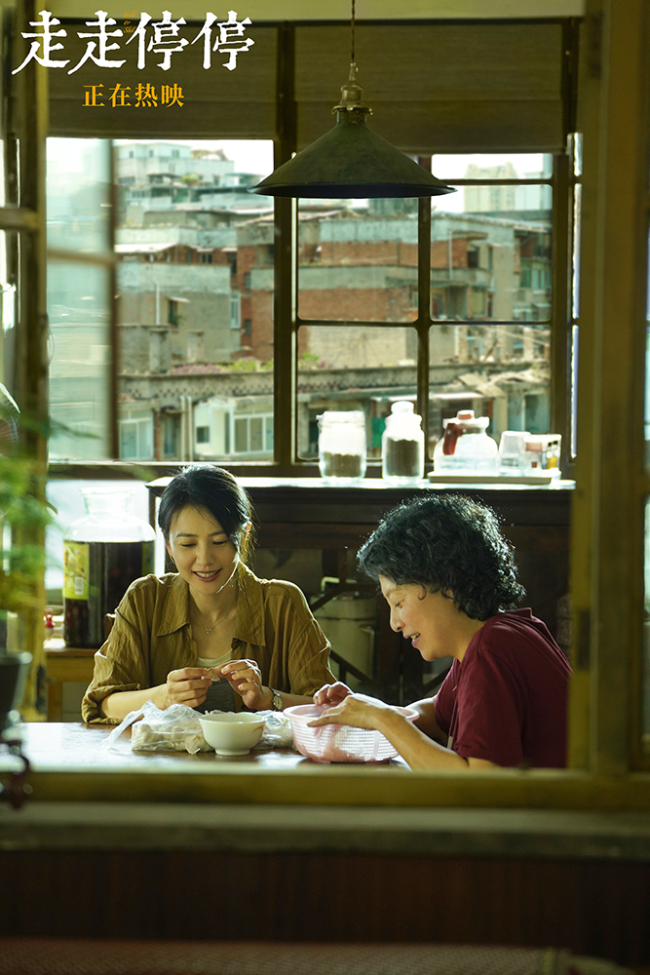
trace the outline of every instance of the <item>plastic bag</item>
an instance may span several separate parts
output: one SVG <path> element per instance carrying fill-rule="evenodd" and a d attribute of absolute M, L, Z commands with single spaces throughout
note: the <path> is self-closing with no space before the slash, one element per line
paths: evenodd
<path fill-rule="evenodd" d="M 290 721 L 287 715 L 282 712 L 271 710 L 259 712 L 260 716 L 265 716 L 265 725 L 262 737 L 256 748 L 263 746 L 270 747 L 289 748 L 293 746 L 293 736 Z"/>
<path fill-rule="evenodd" d="M 133 726 L 131 736 L 131 746 L 134 751 L 186 751 L 191 754 L 211 750 L 204 737 L 199 720 L 200 713 L 186 705 L 175 704 L 164 710 L 159 709 L 150 699 L 138 710 L 129 713 L 110 734 L 102 746 L 108 749 L 114 747 L 117 740 L 128 727 Z M 258 713 L 265 718 L 265 726 L 261 740 L 255 748 L 292 747 L 293 737 L 289 718 L 281 712 L 265 711 Z"/>
<path fill-rule="evenodd" d="M 210 747 L 205 740 L 199 721 L 199 714 L 189 706 L 175 703 L 165 710 L 159 709 L 150 699 L 139 710 L 130 712 L 118 726 L 109 735 L 103 746 L 108 749 L 112 748 L 120 736 L 128 727 L 133 726 L 131 737 L 131 746 L 133 750 L 148 751 L 185 751 L 193 755 L 200 751 L 209 751 Z"/>

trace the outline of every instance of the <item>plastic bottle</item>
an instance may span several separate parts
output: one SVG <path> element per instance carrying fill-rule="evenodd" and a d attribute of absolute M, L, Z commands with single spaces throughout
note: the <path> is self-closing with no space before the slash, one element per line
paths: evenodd
<path fill-rule="evenodd" d="M 382 439 L 382 470 L 383 478 L 397 484 L 407 484 L 416 483 L 422 479 L 424 474 L 424 436 L 421 426 L 421 417 L 414 412 L 413 403 L 406 401 L 396 401 L 391 408 L 391 414 L 386 417 L 386 424 Z"/>
<path fill-rule="evenodd" d="M 64 640 L 68 646 L 98 648 L 104 641 L 104 615 L 114 611 L 129 585 L 136 579 L 153 571 L 155 532 L 148 523 L 130 513 L 130 497 L 127 491 L 101 489 L 83 490 L 87 515 L 73 522 L 64 534 Z"/>
<path fill-rule="evenodd" d="M 366 471 L 366 455 L 367 445 L 364 413 L 360 411 L 327 411 L 318 416 L 319 430 L 319 467 L 322 478 L 333 483 L 351 483 L 363 478 Z"/>
<path fill-rule="evenodd" d="M 473 410 L 459 411 L 455 418 L 443 421 L 445 432 L 443 439 L 436 444 L 434 450 L 434 473 L 475 473 L 496 476 L 499 472 L 499 454 L 496 442 L 486 434 L 486 430 L 489 423 L 489 417 L 475 417 Z"/>

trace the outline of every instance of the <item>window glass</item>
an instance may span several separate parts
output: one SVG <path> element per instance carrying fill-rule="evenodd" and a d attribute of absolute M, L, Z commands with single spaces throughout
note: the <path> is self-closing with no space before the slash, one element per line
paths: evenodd
<path fill-rule="evenodd" d="M 503 430 L 526 430 L 532 434 L 550 431 L 550 357 L 552 188 L 548 183 L 521 181 L 550 179 L 552 172 L 552 155 L 488 155 L 434 155 L 431 168 L 437 177 L 457 188 L 457 193 L 432 198 L 431 243 L 431 316 L 434 321 L 430 331 L 430 453 L 443 432 L 443 421 L 465 408 L 491 419 L 486 432 L 498 441 Z"/>
<path fill-rule="evenodd" d="M 49 326 L 50 388 L 51 416 L 56 425 L 49 444 L 50 459 L 103 459 L 110 456 L 109 438 L 111 407 L 109 400 L 111 356 L 111 278 L 109 265 L 86 260 L 89 255 L 108 255 L 111 243 L 110 202 L 110 159 L 107 143 L 100 140 L 66 139 L 48 139 L 47 144 L 47 240 L 49 253 L 47 287 L 47 301 Z M 77 264 L 75 258 L 86 259 Z"/>
<path fill-rule="evenodd" d="M 549 177 L 552 169 L 552 155 L 539 153 L 494 153 L 476 154 L 435 154 L 432 158 L 432 170 L 436 177 L 452 185 L 459 180 L 470 179 L 488 180 L 501 179 L 524 180 Z M 438 210 L 461 212 L 466 209 L 465 205 L 458 202 L 462 195 L 449 194 L 434 198 Z M 515 196 L 512 201 L 520 204 L 522 199 L 527 197 L 525 191 L 523 197 Z M 535 200 L 539 202 L 539 196 L 535 193 Z M 519 205 L 510 209 L 522 209 Z"/>
<path fill-rule="evenodd" d="M 551 178 L 552 157 L 547 155 L 469 156 L 433 156 L 434 175 L 457 187 L 457 193 L 432 198 L 432 243 L 431 260 L 432 318 L 447 320 L 548 321 L 551 309 L 551 242 L 552 190 L 549 184 L 516 182 L 522 180 Z M 459 178 L 473 181 L 464 185 L 456 182 Z"/>
<path fill-rule="evenodd" d="M 4 452 L 2 446 L 3 440 L 14 440 L 16 435 L 15 421 L 8 421 L 7 414 L 14 411 L 15 389 L 14 347 L 15 339 L 15 309 L 16 293 L 14 285 L 10 283 L 7 262 L 7 247 L 12 237 L 0 230 L 0 311 L 1 315 L 0 338 L 0 380 L 12 401 L 4 393 L 0 399 L 5 426 L 0 419 L 0 453 Z"/>
<path fill-rule="evenodd" d="M 116 237 L 119 346 L 118 383 L 118 417 L 121 457 L 130 459 L 181 460 L 224 460 L 230 457 L 265 458 L 272 456 L 272 445 L 263 434 L 264 424 L 273 414 L 273 339 L 274 241 L 273 200 L 246 191 L 272 168 L 272 142 L 156 141 L 118 140 L 113 147 L 113 163 L 118 196 Z"/>
<path fill-rule="evenodd" d="M 550 421 L 550 327 L 546 325 L 524 324 L 434 324 L 430 328 L 430 457 L 436 442 L 444 435 L 443 420 L 456 416 L 459 410 L 473 410 L 476 416 L 489 416 L 490 422 L 486 432 L 498 442 L 503 430 L 521 430 L 531 433 L 548 433 Z"/>
<path fill-rule="evenodd" d="M 580 252 L 581 230 L 582 202 L 582 185 L 577 183 L 574 189 L 574 213 L 572 271 L 572 312 L 574 319 L 578 320 L 580 313 L 579 299 L 580 297 Z"/>
<path fill-rule="evenodd" d="M 109 145 L 103 140 L 49 138 L 47 142 L 47 247 L 87 253 L 99 253 L 110 248 L 111 178 Z"/>
<path fill-rule="evenodd" d="M 246 415 L 242 413 L 234 419 L 234 446 L 233 455 L 243 460 L 269 459 L 273 452 L 273 438 L 268 436 L 268 429 L 272 427 L 273 418 L 271 411 L 265 415 Z M 256 409 L 265 404 L 268 410 L 272 411 L 272 398 L 260 397 L 265 402 L 253 404 L 253 408 Z"/>
<path fill-rule="evenodd" d="M 381 442 L 386 416 L 390 414 L 392 402 L 399 399 L 410 399 L 415 403 L 417 339 L 416 330 L 406 327 L 386 327 L 355 325 L 347 327 L 309 325 L 300 327 L 298 333 L 298 453 L 300 457 L 314 459 L 318 454 L 318 416 L 325 411 L 362 410 L 366 419 L 367 456 L 377 459 L 381 456 Z"/>
<path fill-rule="evenodd" d="M 579 325 L 573 325 L 571 333 L 571 355 L 570 374 L 568 378 L 570 385 L 571 421 L 571 458 L 577 457 L 577 429 L 578 407 L 578 384 L 579 362 L 579 339 L 580 329 Z"/>
<path fill-rule="evenodd" d="M 413 321 L 417 316 L 417 283 L 418 199 L 378 199 L 333 201 L 301 200 L 299 204 L 298 255 L 298 313 L 301 319 L 340 321 Z"/>
<path fill-rule="evenodd" d="M 573 136 L 574 164 L 574 174 L 577 176 L 581 176 L 583 171 L 583 134 L 577 131 Z"/>
<path fill-rule="evenodd" d="M 56 425 L 48 446 L 51 460 L 69 459 L 100 460 L 110 456 L 109 437 L 110 406 L 109 399 L 109 374 L 111 359 L 110 334 L 110 277 L 106 268 L 52 261 L 48 267 L 47 297 L 48 302 L 50 364 L 50 412 Z"/>

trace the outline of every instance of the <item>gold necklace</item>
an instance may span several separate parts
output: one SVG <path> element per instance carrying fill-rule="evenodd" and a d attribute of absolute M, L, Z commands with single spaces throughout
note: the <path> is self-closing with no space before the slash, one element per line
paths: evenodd
<path fill-rule="evenodd" d="M 227 619 L 236 604 L 237 599 L 237 595 L 235 592 L 235 596 L 231 605 L 225 615 L 216 621 L 211 627 L 207 627 L 204 622 L 201 614 L 195 602 L 192 604 L 199 621 L 205 630 L 206 634 L 208 635 L 219 625 Z"/>

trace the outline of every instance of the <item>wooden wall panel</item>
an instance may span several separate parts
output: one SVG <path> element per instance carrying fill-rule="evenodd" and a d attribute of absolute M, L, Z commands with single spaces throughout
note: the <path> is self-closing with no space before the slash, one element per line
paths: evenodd
<path fill-rule="evenodd" d="M 5 853 L 0 856 L 0 934 L 236 940 L 359 942 L 412 942 L 554 946 L 627 964 L 650 964 L 650 864 L 644 863 L 568 860 L 473 858 L 423 858 L 338 854 L 245 854 L 205 852 L 49 852 L 42 851 Z"/>

